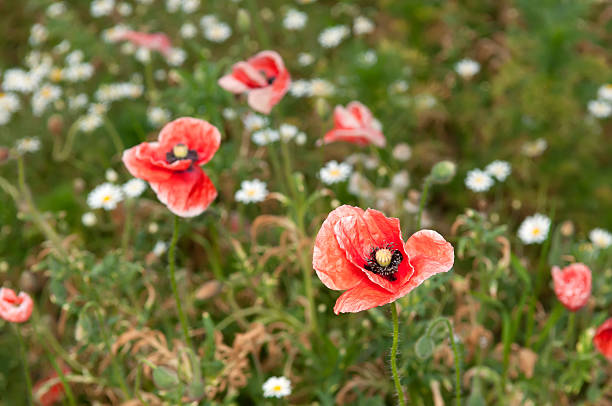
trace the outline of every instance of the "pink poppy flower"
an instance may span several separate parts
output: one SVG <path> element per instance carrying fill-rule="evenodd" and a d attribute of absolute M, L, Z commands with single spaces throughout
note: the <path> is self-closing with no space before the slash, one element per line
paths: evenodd
<path fill-rule="evenodd" d="M 593 341 L 594 345 L 600 353 L 604 355 L 608 360 L 612 362 L 612 318 L 609 318 L 598 328 L 594 336 Z"/>
<path fill-rule="evenodd" d="M 147 33 L 128 30 L 120 32 L 112 38 L 116 41 L 122 41 L 126 40 L 139 47 L 142 47 L 151 50 L 157 51 L 166 56 L 168 55 L 172 48 L 171 42 L 167 35 L 163 33 Z"/>
<path fill-rule="evenodd" d="M 346 108 L 339 105 L 335 107 L 334 114 L 334 128 L 330 131 L 326 133 L 322 141 L 323 144 L 339 141 L 350 142 L 362 146 L 366 146 L 372 144 L 378 147 L 384 147 L 387 141 L 381 131 L 380 124 L 373 116 L 370 110 L 358 101 L 351 101 Z"/>
<path fill-rule="evenodd" d="M 217 192 L 211 180 L 200 167 L 211 159 L 220 145 L 220 134 L 216 127 L 205 121 L 188 117 L 183 117 L 169 123 L 164 126 L 158 136 L 158 141 L 149 143 L 145 142 L 124 151 L 122 159 L 129 172 L 135 177 L 148 181 L 159 200 L 163 203 L 175 214 L 182 217 L 192 217 L 201 214 L 217 196 Z"/>
<path fill-rule="evenodd" d="M 387 218 L 380 211 L 344 205 L 331 212 L 321 227 L 316 238 L 313 254 L 313 267 L 323 284 L 333 290 L 346 290 L 337 300 L 334 309 L 334 313 L 357 312 L 390 303 L 406 295 L 426 280 L 437 273 L 449 271 L 454 263 L 454 251 L 452 245 L 436 232 L 431 230 L 421 230 L 414 234 L 404 243 L 402 239 L 398 218 Z"/>
<path fill-rule="evenodd" d="M 221 87 L 230 92 L 237 94 L 247 93 L 248 103 L 251 108 L 256 111 L 265 114 L 269 114 L 271 110 L 283 97 L 289 89 L 291 82 L 290 74 L 285 67 L 282 59 L 279 54 L 274 51 L 263 51 L 248 59 L 246 62 L 242 61 L 233 65 L 231 73 L 220 78 L 218 82 Z"/>
<path fill-rule="evenodd" d="M 23 323 L 29 319 L 33 310 L 33 300 L 27 293 L 21 292 L 17 296 L 13 290 L 6 288 L 0 288 L 0 318 L 10 322 L 19 323 Z"/>
<path fill-rule="evenodd" d="M 561 269 L 555 265 L 552 269 L 552 276 L 554 284 L 554 290 L 557 297 L 562 304 L 570 311 L 576 311 L 583 307 L 587 302 L 591 293 L 591 270 L 585 265 L 581 263 L 575 263 Z"/>

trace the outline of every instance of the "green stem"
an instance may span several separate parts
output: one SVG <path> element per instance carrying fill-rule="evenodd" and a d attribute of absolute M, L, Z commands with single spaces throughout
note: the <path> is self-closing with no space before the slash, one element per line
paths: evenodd
<path fill-rule="evenodd" d="M 401 385 L 400 380 L 397 369 L 396 361 L 398 345 L 399 327 L 398 314 L 395 302 L 391 304 L 393 324 L 393 340 L 392 344 L 391 365 L 393 377 L 397 394 L 399 401 L 400 406 L 405 406 L 405 402 L 404 395 Z"/>
<path fill-rule="evenodd" d="M 174 215 L 174 222 L 173 233 L 168 255 L 170 278 L 171 286 L 175 300 L 179 318 L 186 344 L 191 348 L 192 346 L 186 317 L 183 311 L 177 287 L 175 273 L 175 268 L 176 246 L 178 240 L 179 230 L 179 218 Z"/>
<path fill-rule="evenodd" d="M 32 386 L 26 354 L 25 347 L 21 333 L 18 326 L 13 322 L 13 326 L 15 330 L 18 340 L 20 354 L 26 385 L 26 391 L 27 389 L 26 397 L 28 405 L 33 405 L 32 400 Z"/>
<path fill-rule="evenodd" d="M 444 317 L 442 317 L 433 321 L 428 328 L 426 334 L 430 335 L 434 327 L 439 323 L 444 323 L 448 329 L 449 337 L 454 356 L 455 370 L 455 376 L 456 380 L 455 385 L 455 389 L 456 405 L 461 406 L 461 375 L 460 366 L 459 353 L 453 330 L 452 325 L 448 319 Z"/>
<path fill-rule="evenodd" d="M 261 17 L 258 11 L 259 8 L 255 0 L 248 0 L 248 6 L 250 10 L 251 16 L 253 17 L 254 23 L 261 49 L 267 49 L 269 46 L 269 40 L 264 26 L 261 20 Z"/>
<path fill-rule="evenodd" d="M 120 136 L 116 129 L 110 120 L 105 116 L 104 117 L 104 124 L 113 143 L 118 153 L 118 154 L 122 154 L 124 149 L 124 146 Z"/>
<path fill-rule="evenodd" d="M 573 311 L 569 313 L 568 322 L 566 332 L 566 342 L 568 346 L 568 347 L 572 347 L 574 339 L 575 316 L 575 311 L 574 313 Z"/>
<path fill-rule="evenodd" d="M 111 363 L 113 376 L 119 385 L 121 390 L 123 393 L 126 401 L 132 398 L 131 397 L 125 377 L 117 361 L 117 358 L 114 353 L 111 357 Z M 100 331 L 107 350 L 111 354 L 111 346 L 110 341 L 104 321 L 100 309 L 96 309 L 95 312 L 98 322 Z"/>
<path fill-rule="evenodd" d="M 127 255 L 128 248 L 130 239 L 132 218 L 132 209 L 133 203 L 132 199 L 127 199 L 124 206 L 125 210 L 125 214 L 124 225 L 122 236 L 122 250 L 124 255 Z"/>
<path fill-rule="evenodd" d="M 422 215 L 427 197 L 428 193 L 431 183 L 429 176 L 425 178 L 423 189 L 420 200 L 416 223 L 416 231 L 420 230 L 421 227 Z"/>
<path fill-rule="evenodd" d="M 60 145 L 60 136 L 54 138 L 54 141 L 52 153 L 53 158 L 57 161 L 65 161 L 69 156 L 71 152 L 75 137 L 79 129 L 80 124 L 83 119 L 77 119 L 71 126 L 68 131 L 65 142 L 63 148 Z"/>
<path fill-rule="evenodd" d="M 148 92 L 147 93 L 149 101 L 152 106 L 156 104 L 158 98 L 158 94 L 155 85 L 153 74 L 152 62 L 150 61 L 145 64 L 145 79 L 147 87 Z"/>

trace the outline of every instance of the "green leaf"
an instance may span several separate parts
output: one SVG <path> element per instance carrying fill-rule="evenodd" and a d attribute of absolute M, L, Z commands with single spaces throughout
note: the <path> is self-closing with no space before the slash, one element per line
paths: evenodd
<path fill-rule="evenodd" d="M 160 389 L 165 390 L 169 390 L 175 388 L 179 384 L 179 380 L 177 374 L 173 371 L 168 368 L 162 366 L 160 367 L 156 367 L 153 371 L 153 380 L 156 386 Z"/>

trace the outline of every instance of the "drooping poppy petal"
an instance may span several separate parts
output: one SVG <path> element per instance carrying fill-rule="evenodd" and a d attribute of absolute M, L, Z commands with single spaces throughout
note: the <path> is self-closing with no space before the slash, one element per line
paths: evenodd
<path fill-rule="evenodd" d="M 199 166 L 208 162 L 219 148 L 220 142 L 220 133 L 214 126 L 202 120 L 188 117 L 183 117 L 168 123 L 161 131 L 158 138 L 158 142 L 142 143 L 123 152 L 123 161 L 129 171 L 133 176 L 148 181 L 160 200 L 174 213 L 183 217 L 192 217 L 202 213 L 217 196 L 217 192 L 210 179 Z"/>
<path fill-rule="evenodd" d="M 383 148 L 386 144 L 386 140 L 380 129 L 379 125 L 368 108 L 357 101 L 353 101 L 346 106 L 348 107 L 337 106 L 334 110 L 334 128 L 326 133 L 322 141 L 325 144 L 340 141 L 348 142 L 363 146 L 371 144 Z"/>
<path fill-rule="evenodd" d="M 404 244 L 398 219 L 385 217 L 382 213 L 371 209 L 364 211 L 358 207 L 342 206 L 329 213 L 316 238 L 313 256 L 313 266 L 322 282 L 328 287 L 338 290 L 347 289 L 338 299 L 334 308 L 336 314 L 343 312 L 356 312 L 389 303 L 401 298 L 434 274 L 451 270 L 454 260 L 453 246 L 435 231 L 423 230 L 416 233 Z"/>
<path fill-rule="evenodd" d="M 217 192 L 212 182 L 200 167 L 195 167 L 190 170 L 179 173 L 174 173 L 171 178 L 164 182 L 157 183 L 153 182 L 150 183 L 159 200 L 167 206 L 170 211 L 179 216 L 184 217 L 194 217 L 204 212 L 217 196 Z"/>
<path fill-rule="evenodd" d="M 60 376 L 54 371 L 51 375 L 37 382 L 32 389 L 34 397 L 42 406 L 50 406 L 60 401 L 64 395 L 65 389 L 63 383 L 60 381 L 56 384 L 49 386 L 43 393 L 43 388 L 45 388 L 48 382 L 53 379 L 56 379 Z M 62 367 L 63 374 L 65 375 L 71 372 L 68 367 Z"/>
<path fill-rule="evenodd" d="M 338 290 L 342 290 L 349 289 L 357 285 L 362 279 L 362 271 L 348 260 L 345 253 L 340 249 L 334 233 L 334 226 L 343 216 L 358 215 L 364 212 L 362 209 L 346 205 L 339 207 L 329 214 L 327 218 L 324 222 L 315 240 L 313 255 L 313 267 L 323 284 L 331 289 Z"/>
<path fill-rule="evenodd" d="M 0 318 L 13 323 L 23 323 L 29 319 L 33 310 L 33 300 L 27 293 L 21 292 L 17 296 L 13 290 L 6 288 L 0 288 Z"/>
<path fill-rule="evenodd" d="M 122 30 L 112 38 L 115 41 L 122 41 L 126 40 L 137 46 L 151 50 L 157 51 L 167 56 L 172 48 L 171 42 L 167 35 L 163 33 L 149 33 L 127 30 Z"/>
<path fill-rule="evenodd" d="M 284 63 L 279 54 L 273 51 L 262 51 L 246 61 L 239 62 L 234 65 L 230 74 L 224 76 L 218 80 L 218 84 L 226 90 L 236 94 L 248 93 L 247 100 L 250 107 L 259 112 L 265 114 L 269 114 L 271 110 L 283 97 L 289 89 L 291 82 L 290 74 L 285 67 Z"/>
<path fill-rule="evenodd" d="M 551 271 L 553 280 L 555 293 L 560 302 L 570 311 L 576 311 L 586 305 L 591 294 L 591 270 L 585 265 L 581 263 L 574 263 L 562 269 L 556 266 Z"/>
<path fill-rule="evenodd" d="M 604 355 L 608 360 L 612 362 L 612 318 L 609 318 L 598 328 L 594 336 L 593 341 L 594 345 L 600 353 Z"/>

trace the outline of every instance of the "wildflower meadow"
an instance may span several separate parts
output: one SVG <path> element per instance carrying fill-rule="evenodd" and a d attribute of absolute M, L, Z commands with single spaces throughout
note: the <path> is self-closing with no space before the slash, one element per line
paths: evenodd
<path fill-rule="evenodd" d="M 612 406 L 612 3 L 606 0 L 0 0 L 0 405 L 81 406 L 241 405 Z"/>

